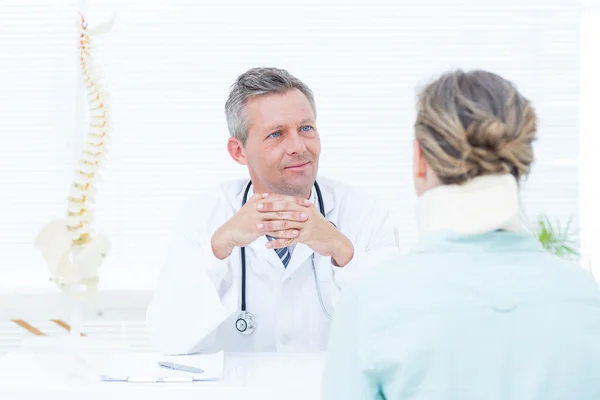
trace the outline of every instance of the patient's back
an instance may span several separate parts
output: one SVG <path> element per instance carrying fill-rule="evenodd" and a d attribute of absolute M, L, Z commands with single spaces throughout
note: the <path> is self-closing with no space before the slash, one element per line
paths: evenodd
<path fill-rule="evenodd" d="M 412 254 L 370 276 L 361 295 L 361 305 L 357 323 L 363 332 L 360 353 L 365 363 L 364 372 L 373 378 L 387 399 L 578 399 L 600 399 L 600 293 L 595 282 L 588 272 L 545 251 L 534 238 L 515 233 L 496 232 L 471 238 L 440 237 L 423 244 Z"/>

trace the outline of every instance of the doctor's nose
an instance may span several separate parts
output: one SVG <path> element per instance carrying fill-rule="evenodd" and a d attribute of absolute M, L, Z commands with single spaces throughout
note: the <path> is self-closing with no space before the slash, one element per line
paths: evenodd
<path fill-rule="evenodd" d="M 303 137 L 296 132 L 287 135 L 286 148 L 286 153 L 290 155 L 297 154 L 303 154 L 306 150 L 306 146 Z"/>

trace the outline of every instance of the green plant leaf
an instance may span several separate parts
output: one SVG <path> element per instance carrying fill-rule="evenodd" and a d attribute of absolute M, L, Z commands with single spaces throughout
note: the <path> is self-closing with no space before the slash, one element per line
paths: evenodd
<path fill-rule="evenodd" d="M 560 221 L 552 222 L 548 216 L 540 215 L 536 221 L 536 228 L 534 231 L 535 236 L 545 249 L 560 257 L 571 259 L 579 257 L 580 254 L 576 242 L 572 239 L 574 234 L 571 230 L 572 217 L 570 218 L 565 227 L 561 227 Z"/>

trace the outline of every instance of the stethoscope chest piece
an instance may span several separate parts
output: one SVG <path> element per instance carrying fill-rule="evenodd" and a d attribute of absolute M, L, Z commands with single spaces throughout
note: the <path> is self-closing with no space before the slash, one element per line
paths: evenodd
<path fill-rule="evenodd" d="M 248 335 L 254 331 L 255 327 L 255 320 L 252 314 L 244 310 L 238 317 L 235 324 L 238 331 L 243 334 Z"/>

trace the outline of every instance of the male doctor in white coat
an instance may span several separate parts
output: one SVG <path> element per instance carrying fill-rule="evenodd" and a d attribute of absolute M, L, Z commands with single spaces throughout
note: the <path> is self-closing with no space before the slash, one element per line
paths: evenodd
<path fill-rule="evenodd" d="M 366 195 L 338 182 L 317 176 L 321 146 L 316 124 L 315 102 L 311 90 L 302 82 L 284 70 L 272 68 L 254 68 L 241 75 L 233 85 L 225 108 L 230 137 L 227 144 L 229 154 L 238 163 L 247 166 L 251 178 L 228 181 L 206 194 L 191 201 L 175 231 L 168 258 L 161 272 L 154 295 L 147 311 L 147 323 L 150 339 L 160 352 L 171 354 L 220 351 L 322 351 L 326 348 L 330 322 L 339 293 L 360 269 L 375 267 L 398 250 L 389 211 L 377 201 L 374 194 Z"/>

